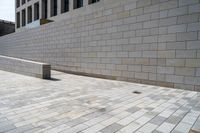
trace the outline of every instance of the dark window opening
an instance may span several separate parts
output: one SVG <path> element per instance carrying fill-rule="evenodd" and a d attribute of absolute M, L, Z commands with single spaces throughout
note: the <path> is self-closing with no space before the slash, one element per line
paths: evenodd
<path fill-rule="evenodd" d="M 22 10 L 22 26 L 25 26 L 26 24 L 26 10 L 24 10 L 26 9 Z"/>
<path fill-rule="evenodd" d="M 20 12 L 18 12 L 17 15 L 17 28 L 20 28 Z"/>
<path fill-rule="evenodd" d="M 89 4 L 92 4 L 100 1 L 101 0 L 89 0 Z"/>
<path fill-rule="evenodd" d="M 57 0 L 51 0 L 51 16 L 56 16 L 57 14 Z"/>
<path fill-rule="evenodd" d="M 74 9 L 80 8 L 83 7 L 83 0 L 74 0 Z"/>
<path fill-rule="evenodd" d="M 17 0 L 16 2 L 16 6 L 17 8 L 20 7 L 20 0 Z"/>
<path fill-rule="evenodd" d="M 34 20 L 38 20 L 39 18 L 39 3 L 40 2 L 34 4 Z"/>
<path fill-rule="evenodd" d="M 29 6 L 28 9 L 28 23 L 31 23 L 32 21 L 32 6 Z"/>
<path fill-rule="evenodd" d="M 48 15 L 48 0 L 42 0 L 42 17 L 43 19 L 47 19 Z"/>
<path fill-rule="evenodd" d="M 26 0 L 22 0 L 22 5 L 26 3 Z"/>
<path fill-rule="evenodd" d="M 64 13 L 69 11 L 69 0 L 62 0 L 61 3 L 61 13 Z"/>

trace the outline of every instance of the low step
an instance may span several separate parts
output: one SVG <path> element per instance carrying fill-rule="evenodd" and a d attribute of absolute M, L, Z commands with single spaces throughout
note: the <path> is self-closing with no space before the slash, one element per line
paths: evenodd
<path fill-rule="evenodd" d="M 51 66 L 49 64 L 38 62 L 26 60 L 12 57 L 5 56 L 1 56 L 0 54 L 0 70 L 2 70 L 12 72 L 29 76 L 45 79 L 50 79 L 51 77 Z"/>

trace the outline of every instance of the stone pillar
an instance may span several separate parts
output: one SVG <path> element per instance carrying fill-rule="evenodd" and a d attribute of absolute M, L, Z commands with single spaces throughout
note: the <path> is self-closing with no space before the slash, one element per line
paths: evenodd
<path fill-rule="evenodd" d="M 32 23 L 34 20 L 34 3 L 32 6 Z"/>
<path fill-rule="evenodd" d="M 16 0 L 15 1 L 15 29 L 17 29 L 17 4 Z"/>
<path fill-rule="evenodd" d="M 22 10 L 20 10 L 20 27 L 22 27 Z"/>
<path fill-rule="evenodd" d="M 88 5 L 88 0 L 83 0 L 83 7 L 84 7 Z"/>
<path fill-rule="evenodd" d="M 61 14 L 61 0 L 57 0 L 57 15 Z"/>
<path fill-rule="evenodd" d="M 69 0 L 69 11 L 72 11 L 74 8 L 73 1 L 75 0 Z"/>
<path fill-rule="evenodd" d="M 51 16 L 51 0 L 49 0 L 48 3 L 47 7 L 48 9 L 47 8 L 48 13 L 47 14 L 47 18 L 50 18 Z"/>
<path fill-rule="evenodd" d="M 43 17 L 42 12 L 43 14 L 42 9 L 42 0 L 39 0 L 39 19 L 42 19 L 42 15 Z"/>
<path fill-rule="evenodd" d="M 28 7 L 25 8 L 26 16 L 25 15 L 26 18 L 26 24 L 28 24 Z"/>

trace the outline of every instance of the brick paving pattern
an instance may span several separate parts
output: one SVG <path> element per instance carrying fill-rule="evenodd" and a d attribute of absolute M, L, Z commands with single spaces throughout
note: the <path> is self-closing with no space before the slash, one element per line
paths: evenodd
<path fill-rule="evenodd" d="M 66 133 L 134 133 L 132 132 L 141 133 L 188 133 L 190 129 L 196 131 L 200 131 L 200 93 L 196 92 L 173 89 L 140 84 L 93 78 L 67 74 L 55 71 L 52 72 L 53 78 L 52 80 L 45 80 L 24 76 L 3 71 L 0 71 L 0 133 Z M 140 94 L 132 93 L 135 91 L 143 92 Z"/>

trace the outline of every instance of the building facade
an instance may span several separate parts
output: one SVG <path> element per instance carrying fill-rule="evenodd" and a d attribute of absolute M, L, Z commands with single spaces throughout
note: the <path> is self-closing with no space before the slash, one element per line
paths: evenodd
<path fill-rule="evenodd" d="M 0 37 L 0 54 L 15 57 L 43 62 L 50 63 L 53 69 L 74 73 L 134 82 L 192 90 L 200 91 L 200 0 L 100 0 L 92 4 L 87 0 L 79 1 L 81 0 L 59 1 L 44 1 L 32 0 L 22 5 L 20 0 L 20 6 L 16 9 L 16 14 L 20 14 L 18 26 L 20 25 L 17 32 L 6 36 Z M 54 22 L 28 29 L 29 22 L 33 24 L 37 22 L 37 19 L 46 18 Z"/>
<path fill-rule="evenodd" d="M 1 20 L 0 21 L 0 36 L 6 35 L 11 33 L 15 32 L 15 23 L 9 21 Z"/>
<path fill-rule="evenodd" d="M 39 21 L 42 19 L 50 19 L 56 16 L 82 7 L 86 5 L 91 4 L 98 2 L 100 1 L 98 0 L 16 0 L 16 29 L 23 28 L 32 28 L 40 25 Z"/>

